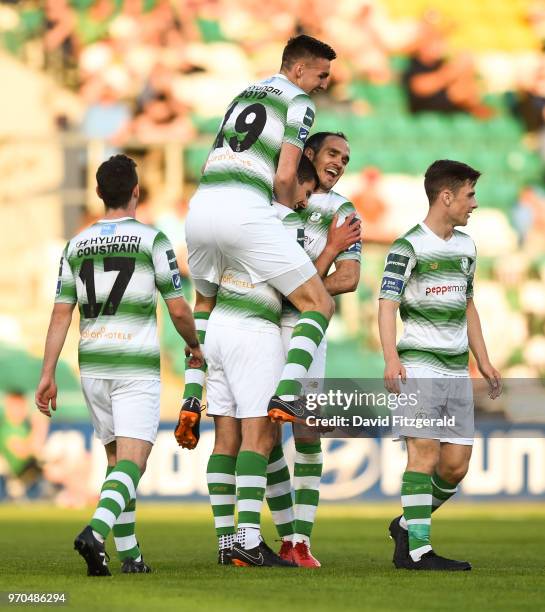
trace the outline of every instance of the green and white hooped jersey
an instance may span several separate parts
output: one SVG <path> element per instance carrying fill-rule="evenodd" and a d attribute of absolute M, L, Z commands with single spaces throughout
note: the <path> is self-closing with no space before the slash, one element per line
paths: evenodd
<path fill-rule="evenodd" d="M 401 360 L 404 365 L 431 367 L 444 373 L 466 375 L 469 358 L 466 314 L 467 300 L 473 296 L 473 282 L 476 265 L 476 249 L 473 241 L 466 233 L 456 230 L 448 241 L 443 240 L 424 224 L 420 223 L 394 242 L 387 257 L 381 285 L 380 298 L 400 302 L 400 314 L 405 328 L 397 348 Z"/>
<path fill-rule="evenodd" d="M 352 203 L 336 192 L 332 190 L 326 193 L 315 193 L 309 199 L 307 208 L 297 212 L 304 226 L 304 249 L 314 263 L 326 246 L 328 232 L 335 214 L 338 214 L 338 225 L 342 224 L 349 215 L 357 211 Z M 299 318 L 299 312 L 289 301 L 283 300 L 282 325 L 294 326 Z M 350 260 L 361 262 L 362 241 L 358 241 L 336 257 L 335 261 Z"/>
<path fill-rule="evenodd" d="M 250 276 L 247 272 L 228 266 L 224 271 L 217 294 L 216 304 L 210 316 L 210 322 L 227 325 L 244 329 L 254 329 L 278 333 L 282 312 L 282 295 L 266 282 L 252 283 Z M 299 215 L 289 208 L 277 203 L 273 203 L 274 210 L 294 239 L 303 245 L 304 231 Z"/>
<path fill-rule="evenodd" d="M 227 110 L 208 158 L 198 189 L 202 190 L 233 187 L 259 196 L 267 204 L 271 203 L 273 192 L 273 182 L 282 143 L 290 143 L 302 149 L 314 121 L 315 106 L 307 94 L 280 73 L 249 86 L 234 99 Z"/>
<path fill-rule="evenodd" d="M 160 375 L 160 358 L 156 316 L 157 290 L 166 299 L 183 297 L 181 280 L 175 255 L 170 242 L 163 233 L 130 217 L 114 220 L 102 220 L 81 232 L 67 243 L 61 259 L 55 303 L 78 304 L 80 313 L 79 365 L 81 376 L 100 378 L 158 379 Z"/>

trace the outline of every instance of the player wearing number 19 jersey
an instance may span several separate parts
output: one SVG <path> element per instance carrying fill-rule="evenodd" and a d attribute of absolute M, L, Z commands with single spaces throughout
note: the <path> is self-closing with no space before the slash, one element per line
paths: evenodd
<path fill-rule="evenodd" d="M 276 201 L 289 205 L 293 200 L 298 165 L 306 138 L 314 121 L 315 108 L 308 94 L 328 87 L 330 63 L 336 56 L 331 47 L 309 36 L 302 35 L 289 40 L 283 52 L 280 72 L 266 80 L 250 85 L 233 100 L 226 112 L 205 166 L 199 186 L 191 201 L 186 226 L 189 268 L 196 287 L 195 317 L 199 321 L 201 337 L 205 334 L 207 318 L 214 307 L 219 284 L 226 268 L 243 269 L 253 283 L 267 282 L 275 289 L 290 299 L 302 314 L 293 348 L 301 344 L 301 337 L 307 341 L 305 351 L 290 351 L 272 402 L 277 400 L 291 402 L 300 394 L 300 384 L 296 381 L 304 376 L 333 313 L 334 305 L 309 258 L 290 237 L 271 207 L 273 192 Z M 204 373 L 186 367 L 186 380 L 192 382 L 183 396 L 194 408 L 195 391 L 204 379 Z M 182 442 L 186 439 L 183 412 L 177 434 Z"/>
<path fill-rule="evenodd" d="M 55 367 L 69 327 L 74 307 L 78 304 L 80 315 L 80 331 L 79 360 L 83 393 L 91 415 L 96 434 L 105 446 L 108 468 L 98 506 L 89 525 L 77 536 L 74 545 L 86 562 L 89 575 L 109 575 L 104 541 L 113 527 L 116 547 L 125 573 L 147 573 L 151 569 L 143 562 L 135 535 L 135 513 L 136 489 L 157 434 L 160 394 L 159 350 L 156 321 L 157 293 L 163 296 L 176 329 L 188 344 L 197 366 L 203 362 L 190 309 L 183 297 L 177 262 L 170 243 L 162 233 L 133 219 L 139 194 L 135 163 L 126 156 L 118 155 L 103 163 L 97 173 L 97 192 L 106 205 L 106 217 L 68 241 L 61 260 L 55 303 L 46 343 L 42 376 L 36 394 L 37 407 L 47 416 L 51 416 L 49 405 L 56 410 Z"/>

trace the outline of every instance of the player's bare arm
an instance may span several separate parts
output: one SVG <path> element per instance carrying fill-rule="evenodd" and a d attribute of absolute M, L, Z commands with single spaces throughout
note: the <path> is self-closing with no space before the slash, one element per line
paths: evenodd
<path fill-rule="evenodd" d="M 380 337 L 385 362 L 384 379 L 385 387 L 389 392 L 398 394 L 400 392 L 399 383 L 399 377 L 404 383 L 406 379 L 406 371 L 399 358 L 396 345 L 396 318 L 399 307 L 399 303 L 392 300 L 380 299 L 379 306 L 378 320 Z"/>
<path fill-rule="evenodd" d="M 329 227 L 326 245 L 314 263 L 317 270 L 321 278 L 326 278 L 330 268 L 338 255 L 357 241 L 361 239 L 361 221 L 356 218 L 356 213 L 351 213 L 341 225 L 337 226 L 338 219 L 338 215 L 335 214 Z M 348 290 L 349 292 L 356 288 Z"/>
<path fill-rule="evenodd" d="M 359 261 L 353 260 L 342 260 L 335 263 L 336 270 L 324 279 L 324 284 L 330 295 L 338 295 L 352 292 L 356 290 L 359 282 L 361 265 Z"/>
<path fill-rule="evenodd" d="M 501 375 L 491 364 L 486 347 L 483 334 L 479 315 L 473 299 L 468 298 L 466 312 L 468 340 L 470 349 L 476 360 L 480 372 L 487 381 L 490 388 L 490 396 L 492 400 L 496 398 L 502 393 L 502 386 Z"/>
<path fill-rule="evenodd" d="M 191 309 L 185 299 L 179 297 L 165 300 L 169 313 L 171 319 L 178 333 L 185 341 L 187 345 L 186 354 L 191 356 L 191 367 L 199 367 L 203 365 L 204 359 L 197 335 Z"/>
<path fill-rule="evenodd" d="M 281 149 L 278 164 L 273 185 L 276 201 L 287 206 L 294 200 L 297 177 L 297 169 L 302 152 L 300 148 L 290 143 L 283 143 Z"/>
<path fill-rule="evenodd" d="M 55 380 L 55 372 L 57 363 L 66 338 L 67 333 L 71 323 L 74 304 L 56 303 L 52 312 L 45 345 L 43 366 L 40 381 L 37 388 L 35 396 L 35 402 L 41 413 L 51 418 L 50 408 L 56 410 L 57 387 Z"/>

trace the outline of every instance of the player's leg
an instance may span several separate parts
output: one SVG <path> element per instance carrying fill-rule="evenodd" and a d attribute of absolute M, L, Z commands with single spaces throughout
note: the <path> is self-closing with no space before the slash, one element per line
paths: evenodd
<path fill-rule="evenodd" d="M 245 550 L 255 549 L 261 542 L 260 521 L 262 505 L 266 488 L 268 457 L 274 445 L 276 434 L 274 426 L 267 417 L 242 418 L 241 425 L 242 441 L 236 464 L 237 507 L 238 511 L 238 525 L 236 541 Z"/>
<path fill-rule="evenodd" d="M 320 437 L 298 433 L 299 426 L 294 426 L 296 455 L 295 453 L 294 480 L 295 502 L 294 512 L 295 516 L 295 532 L 293 537 L 294 547 L 294 561 L 300 566 L 313 568 L 322 566 L 310 551 L 311 536 L 319 501 L 320 484 L 323 466 L 323 460 Z"/>
<path fill-rule="evenodd" d="M 82 384 L 87 401 L 91 400 L 93 422 L 102 421 L 100 434 L 105 444 L 116 441 L 116 464 L 104 481 L 97 508 L 89 524 L 75 540 L 75 547 L 86 561 L 89 575 L 109 575 L 104 547 L 104 541 L 120 516 L 136 496 L 137 485 L 145 469 L 148 456 L 156 438 L 159 421 L 160 385 L 159 380 L 99 380 L 87 379 L 86 384 Z M 146 572 L 150 570 L 142 561 L 138 562 L 131 557 L 127 557 L 123 564 L 131 565 L 130 572 Z"/>
<path fill-rule="evenodd" d="M 472 452 L 472 445 L 462 440 L 458 442 L 441 442 L 440 455 L 438 464 L 432 478 L 432 512 L 434 512 L 453 496 L 458 491 L 458 485 L 463 479 L 467 473 Z"/>
<path fill-rule="evenodd" d="M 311 554 L 311 536 L 315 521 L 319 500 L 323 460 L 320 436 L 308 427 L 296 424 L 293 426 L 295 443 L 294 489 L 295 493 L 295 512 L 294 561 L 300 566 L 311 568 L 317 568 L 321 566 L 320 562 Z M 313 362 L 308 372 L 308 378 L 304 383 L 304 392 L 323 392 L 323 381 L 325 376 L 327 344 L 325 338 L 319 345 Z"/>
<path fill-rule="evenodd" d="M 287 296 L 301 313 L 293 331 L 288 348 L 287 359 L 273 398 L 269 406 L 269 416 L 275 419 L 290 422 L 301 421 L 301 411 L 292 404 L 301 394 L 301 379 L 306 378 L 318 348 L 324 336 L 334 310 L 334 303 L 318 275 L 315 275 L 293 289 Z M 268 281 L 278 289 L 289 286 L 285 281 L 278 282 L 279 278 Z"/>
<path fill-rule="evenodd" d="M 151 570 L 149 566 L 144 563 L 136 536 L 135 530 L 136 516 L 136 497 L 133 497 L 118 518 L 113 528 L 114 541 L 118 556 L 122 564 L 122 573 L 149 573 Z M 105 446 L 108 464 L 106 471 L 107 478 L 113 470 L 117 462 L 117 456 L 116 443 L 115 441 Z"/>
<path fill-rule="evenodd" d="M 218 563 L 224 565 L 231 565 L 231 552 L 235 539 L 235 513 L 236 493 L 235 470 L 236 462 L 241 440 L 240 423 L 236 418 L 228 416 L 214 416 L 215 434 L 215 444 L 207 465 L 207 479 L 209 495 L 213 514 L 216 533 L 218 540 Z"/>
<path fill-rule="evenodd" d="M 198 444 L 201 413 L 201 404 L 207 364 L 197 367 L 192 366 L 189 356 L 185 363 L 185 383 L 182 406 L 180 410 L 178 422 L 175 431 L 176 441 L 184 448 L 193 449 Z M 194 318 L 199 342 L 204 346 L 209 317 L 215 305 L 217 288 L 215 284 L 196 280 L 196 301 L 194 309 Z"/>
<path fill-rule="evenodd" d="M 277 431 L 275 444 L 269 456 L 267 471 L 266 499 L 278 534 L 282 541 L 282 545 L 278 554 L 282 558 L 292 561 L 293 545 L 292 541 L 295 527 L 294 521 L 295 517 L 292 497 L 290 472 L 284 456 L 282 441 L 282 430 L 281 425 L 277 425 Z"/>

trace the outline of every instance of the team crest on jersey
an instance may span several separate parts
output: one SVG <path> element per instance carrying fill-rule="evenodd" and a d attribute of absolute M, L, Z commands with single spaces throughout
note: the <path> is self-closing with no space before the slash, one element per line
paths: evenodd
<path fill-rule="evenodd" d="M 467 275 L 469 272 L 470 265 L 469 262 L 469 258 L 465 257 L 461 257 L 460 264 L 462 272 Z"/>
<path fill-rule="evenodd" d="M 321 213 L 317 211 L 316 211 L 312 213 L 309 218 L 309 221 L 313 223 L 317 223 L 321 218 Z"/>
<path fill-rule="evenodd" d="M 111 236 L 115 234 L 116 230 L 116 225 L 115 223 L 112 223 L 108 224 L 104 224 L 102 225 L 100 235 L 103 236 Z"/>

